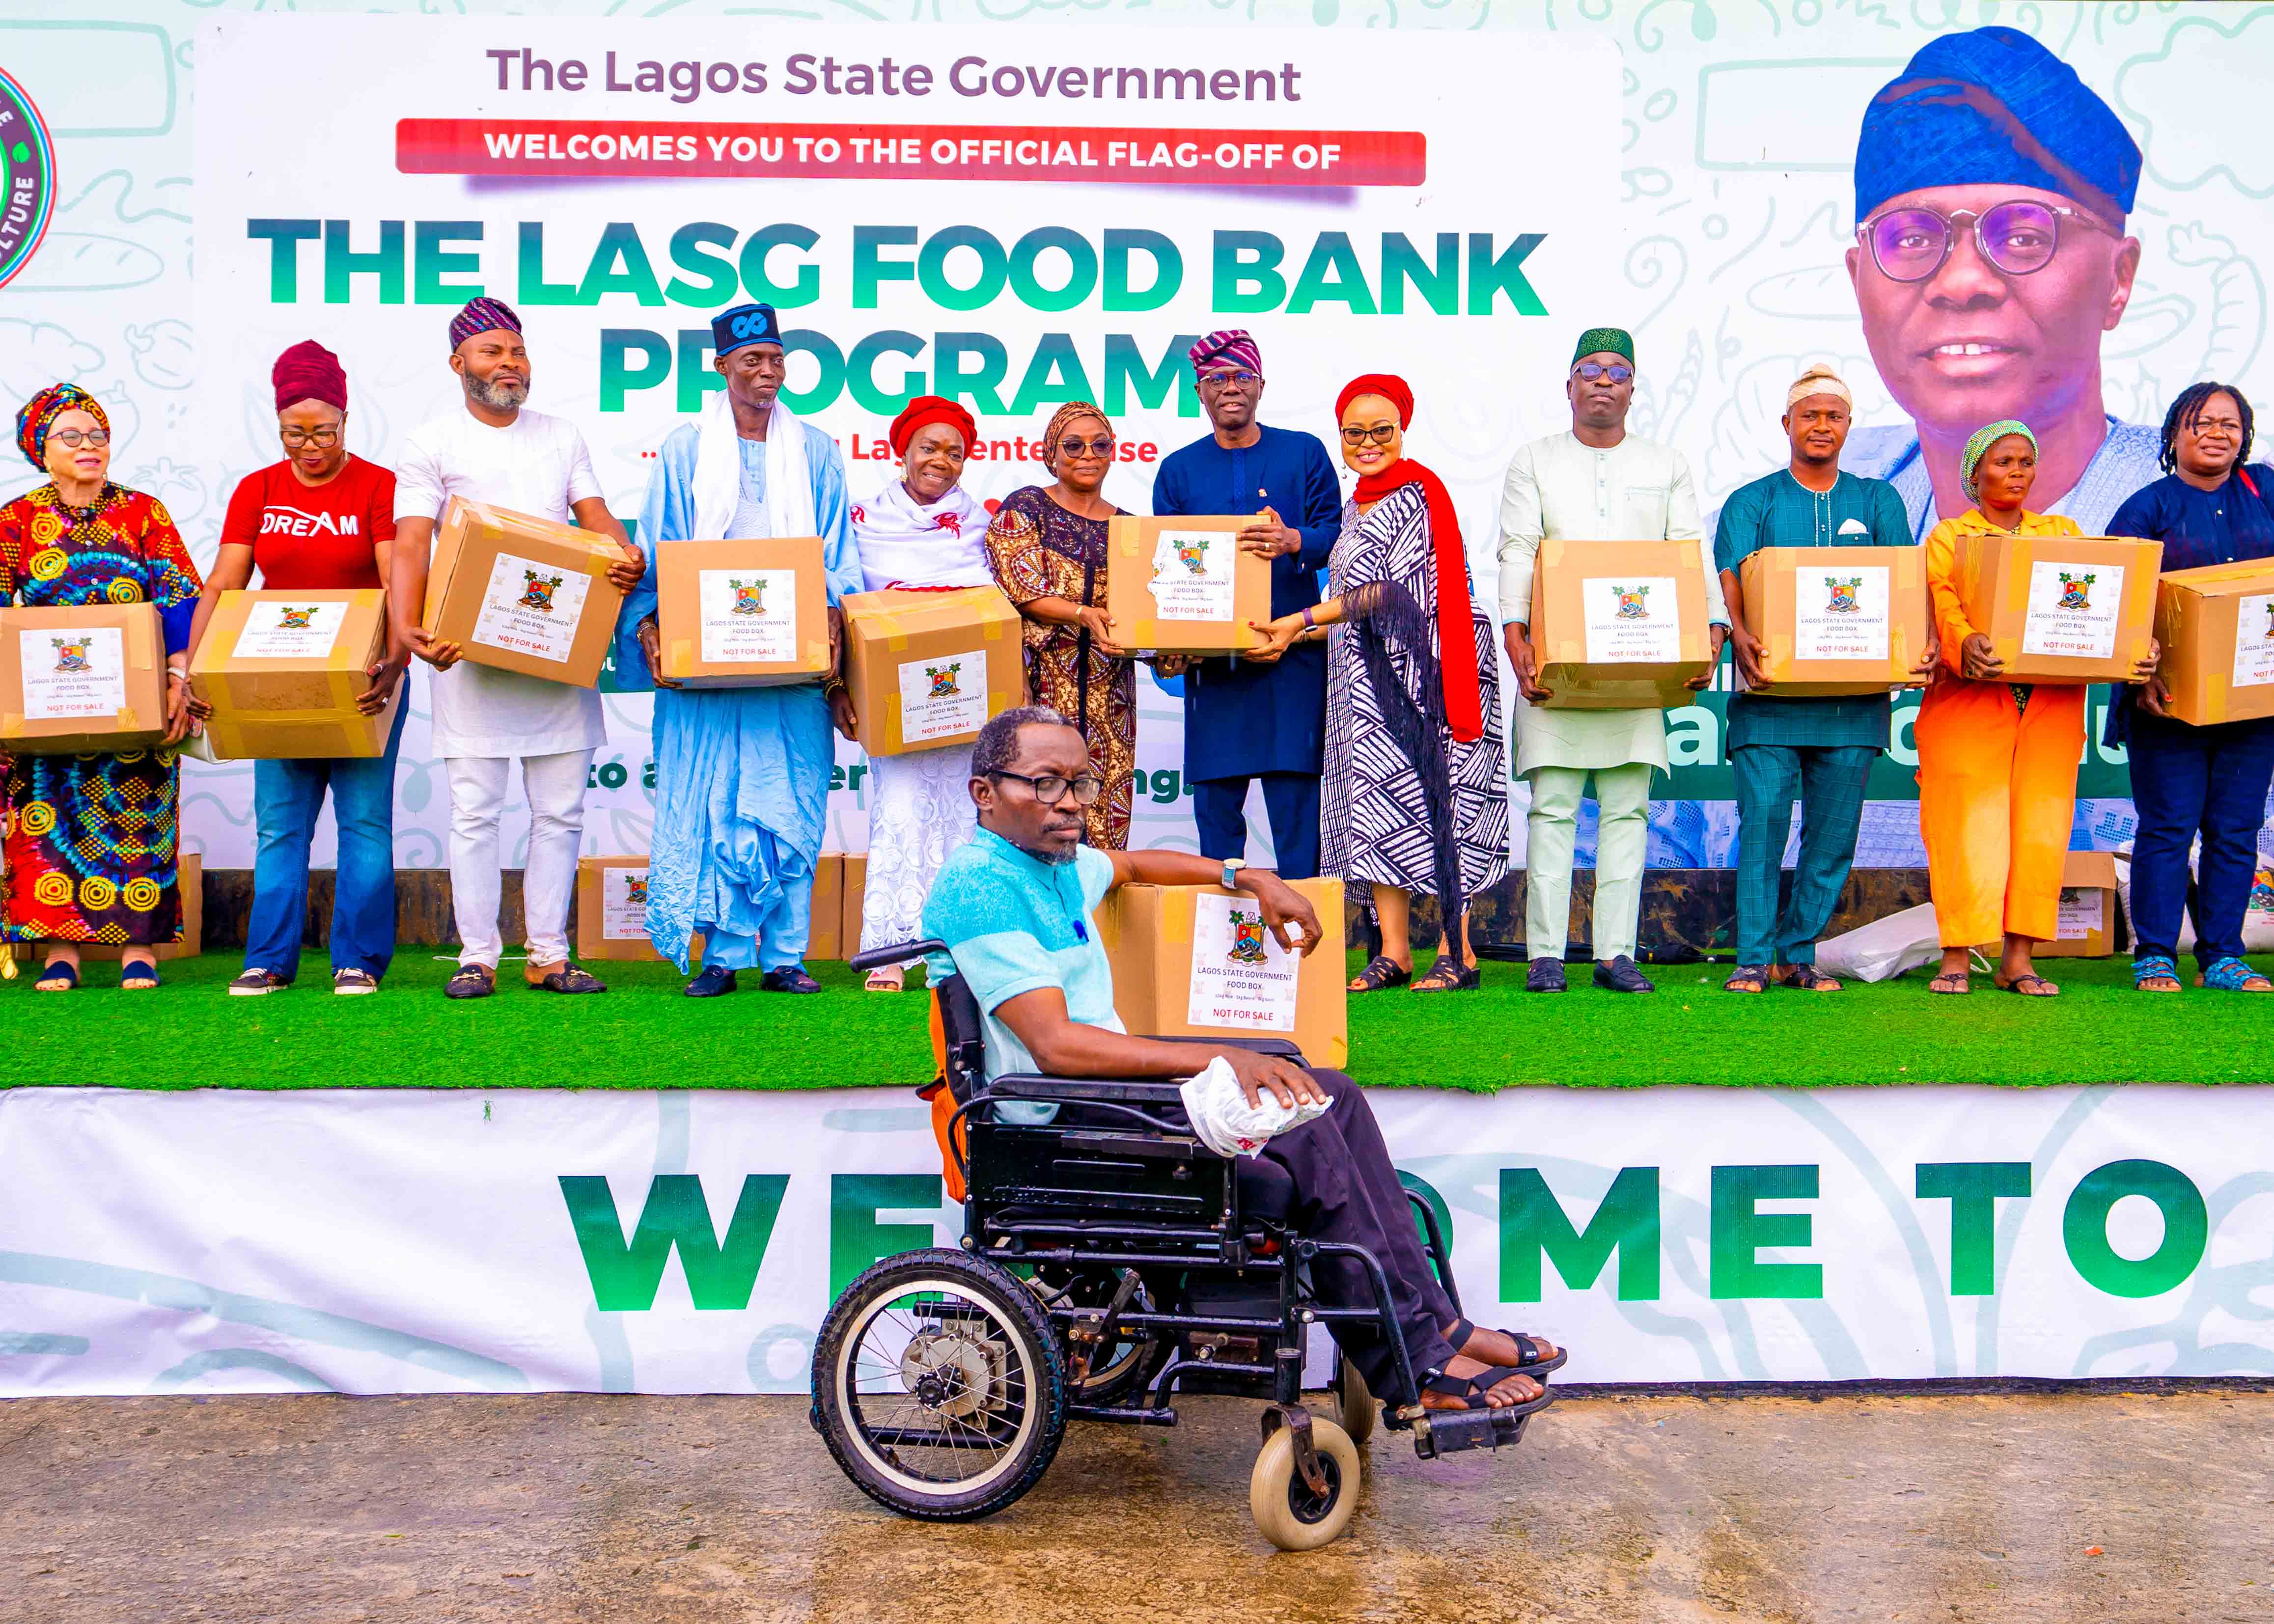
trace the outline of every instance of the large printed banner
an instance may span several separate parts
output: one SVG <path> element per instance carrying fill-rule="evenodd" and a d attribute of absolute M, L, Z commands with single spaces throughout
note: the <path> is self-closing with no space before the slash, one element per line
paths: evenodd
<path fill-rule="evenodd" d="M 828 23 L 695 0 L 656 18 L 567 16 L 582 0 L 527 0 L 514 16 L 211 15 L 162 0 L 94 0 L 65 16 L 0 19 L 0 111 L 43 138 L 7 150 L 53 216 L 36 251 L 0 228 L 0 389 L 11 402 L 58 377 L 94 388 L 113 417 L 119 477 L 161 498 L 207 559 L 234 482 L 276 455 L 267 368 L 283 343 L 315 335 L 344 357 L 355 390 L 352 447 L 386 462 L 410 427 L 457 399 L 442 359 L 448 312 L 477 289 L 516 302 L 531 325 L 538 407 L 579 423 L 620 514 L 634 512 L 657 441 L 704 399 L 708 319 L 738 298 L 772 299 L 794 333 L 792 400 L 838 435 L 859 494 L 892 477 L 882 424 L 916 389 L 960 395 L 984 425 L 969 479 L 989 499 L 1036 477 L 1032 439 L 1056 401 L 1088 393 L 1115 414 L 1126 447 L 1107 493 L 1143 511 L 1160 456 L 1203 428 L 1178 361 L 1190 334 L 1242 325 L 1263 343 L 1271 421 L 1324 432 L 1334 387 L 1361 368 L 1400 370 L 1420 397 L 1412 449 L 1449 479 L 1487 598 L 1497 485 L 1512 447 L 1566 422 L 1560 383 L 1574 333 L 1601 321 L 1632 328 L 1641 349 L 1632 428 L 1684 453 L 1707 508 L 1782 461 L 1781 392 L 1805 364 L 1831 361 L 1857 389 L 1850 465 L 1912 481 L 1981 421 L 2016 414 L 2105 453 L 2050 504 L 2092 530 L 2154 470 L 2155 426 L 2180 387 L 2210 376 L 2274 395 L 2264 266 L 2274 254 L 2274 180 L 2253 96 L 2274 69 L 2274 9 L 2263 5 L 1913 7 L 1465 0 L 1423 7 L 1302 0 L 1053 7 L 1035 0 L 934 0 L 925 22 Z M 2074 233 L 2050 269 L 1948 289 L 1878 282 L 1852 270 L 1858 137 L 1866 106 L 1924 45 L 2014 29 L 2070 69 L 2145 154 L 2124 240 Z M 1664 867 L 1729 862 L 1735 837 L 1720 694 L 1670 716 L 1673 775 L 1652 816 L 1650 861 Z M 648 700 L 610 695 L 611 743 L 593 769 L 591 850 L 643 849 L 652 808 Z M 1141 678 L 1139 842 L 1189 844 L 1179 700 Z M 251 859 L 251 770 L 191 769 L 184 837 L 217 865 Z M 428 749 L 421 682 L 399 784 L 397 861 L 440 861 L 448 794 Z M 1873 778 L 1861 858 L 1872 865 L 1920 861 L 1905 704 L 1893 752 Z M 2132 832 L 2126 763 L 2096 729 L 2082 761 L 2076 843 L 2118 846 Z M 832 797 L 832 845 L 865 844 L 866 763 L 847 746 Z M 2072 99 L 2025 136 L 2067 162 L 2091 108 Z M 1979 208 L 1955 172 L 1923 188 L 1943 210 Z M 18 463 L 0 496 L 37 478 Z"/>
<path fill-rule="evenodd" d="M 960 1210 L 945 1199 L 926 1107 L 886 1093 L 202 1092 L 17 1088 L 0 1095 L 0 1395 L 286 1391 L 803 1391 L 815 1335 L 835 1293 L 878 1257 L 960 1238 Z M 2140 1087 L 1580 1091 L 1520 1087 L 1490 1096 L 1386 1089 L 1369 1095 L 1403 1173 L 1446 1217 L 1464 1304 L 1478 1320 L 1540 1329 L 1572 1347 L 1570 1381 L 2259 1375 L 2273 1370 L 2273 1201 L 2261 1090 Z"/>

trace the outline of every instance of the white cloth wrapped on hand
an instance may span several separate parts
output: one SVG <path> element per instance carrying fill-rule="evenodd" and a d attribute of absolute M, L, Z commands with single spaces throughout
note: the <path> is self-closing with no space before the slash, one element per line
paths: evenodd
<path fill-rule="evenodd" d="M 1329 1113 L 1330 1102 L 1299 1102 L 1292 1107 L 1284 1106 L 1266 1090 L 1251 1106 L 1231 1065 L 1220 1054 L 1199 1072 L 1179 1086 L 1184 1106 L 1196 1138 L 1211 1152 L 1228 1160 L 1241 1153 L 1256 1158 L 1270 1138 Z"/>

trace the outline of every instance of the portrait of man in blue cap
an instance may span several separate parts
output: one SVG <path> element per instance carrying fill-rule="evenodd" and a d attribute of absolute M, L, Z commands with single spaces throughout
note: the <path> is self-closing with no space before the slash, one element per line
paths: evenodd
<path fill-rule="evenodd" d="M 1866 109 L 1855 163 L 1856 244 L 1846 255 L 1867 342 L 1883 382 L 1916 425 L 1856 432 L 1846 463 L 1856 474 L 1889 479 L 1902 495 L 1915 538 L 1968 507 L 1958 465 L 1968 436 L 1984 424 L 2011 418 L 2029 423 L 2041 447 L 2033 507 L 2074 517 L 2088 534 L 2099 534 L 2123 498 L 2158 476 L 2157 429 L 2116 422 L 2104 410 L 2100 346 L 2131 300 L 2142 246 L 2125 229 L 2142 170 L 2142 151 L 2111 108 L 2042 43 L 2010 27 L 1992 26 L 1944 35 L 1922 49 Z"/>

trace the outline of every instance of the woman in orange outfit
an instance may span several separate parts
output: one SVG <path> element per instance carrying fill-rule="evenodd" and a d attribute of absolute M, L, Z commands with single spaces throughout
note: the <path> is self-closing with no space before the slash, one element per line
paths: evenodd
<path fill-rule="evenodd" d="M 2073 820 L 2076 774 L 2084 742 L 2088 686 L 2008 683 L 1988 636 L 1969 622 L 1954 582 L 1958 538 L 2001 532 L 2030 536 L 2082 535 L 2074 520 L 2025 510 L 2037 468 L 2037 442 L 2025 425 L 2009 420 L 1989 425 L 1970 437 L 1962 458 L 1962 475 L 1976 508 L 1939 523 L 1926 539 L 1926 567 L 1940 663 L 1916 721 L 1922 824 L 1943 957 L 1930 989 L 1939 994 L 1969 993 L 1969 949 L 2003 936 L 1996 987 L 2026 996 L 2053 996 L 2059 988 L 2033 971 L 2032 944 L 2055 936 L 2059 890 Z M 2138 675 L 2152 674 L 2158 653 L 2152 643 Z"/>

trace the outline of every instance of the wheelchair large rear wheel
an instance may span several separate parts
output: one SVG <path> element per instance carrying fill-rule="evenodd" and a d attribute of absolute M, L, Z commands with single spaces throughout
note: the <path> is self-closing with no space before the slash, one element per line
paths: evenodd
<path fill-rule="evenodd" d="M 817 1340 L 813 1367 L 814 1420 L 841 1470 L 868 1495 L 900 1514 L 922 1520 L 960 1521 L 986 1516 L 1014 1502 L 1042 1477 L 1057 1452 L 1065 1426 L 1066 1386 L 1063 1356 L 1041 1304 L 1028 1285 L 994 1263 L 956 1250 L 931 1249 L 885 1259 L 858 1276 L 832 1305 Z"/>

